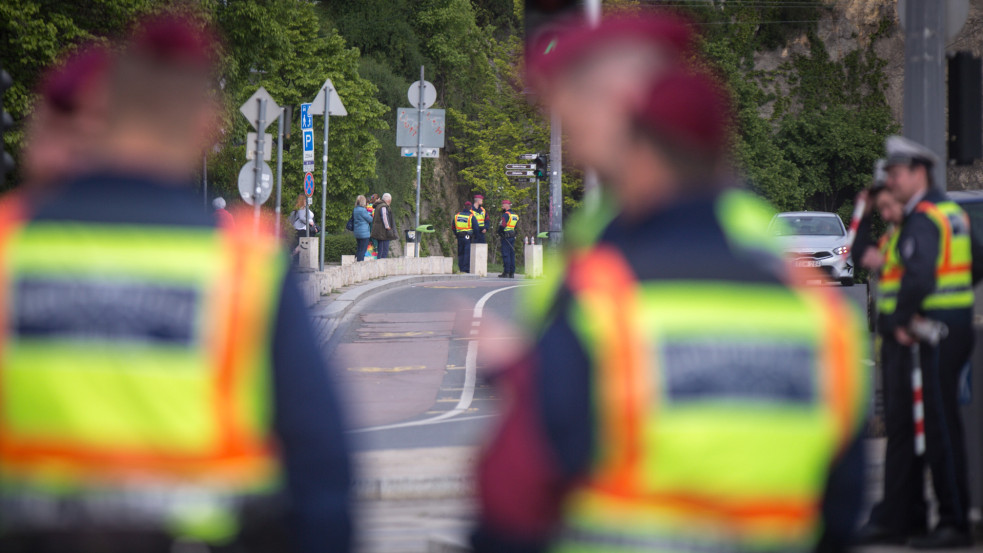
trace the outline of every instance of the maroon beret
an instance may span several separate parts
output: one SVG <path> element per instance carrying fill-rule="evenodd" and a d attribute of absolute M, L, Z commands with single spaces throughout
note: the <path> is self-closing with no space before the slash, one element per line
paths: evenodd
<path fill-rule="evenodd" d="M 465 208 L 469 208 L 473 205 L 472 202 L 468 201 L 467 200 L 464 204 Z"/>
<path fill-rule="evenodd" d="M 664 48 L 672 55 L 678 56 L 691 51 L 695 47 L 696 37 L 692 24 L 676 16 L 663 13 L 648 13 L 614 16 L 603 19 L 597 27 L 591 27 L 581 19 L 573 19 L 554 27 L 553 32 L 541 34 L 529 47 L 526 54 L 526 72 L 532 82 L 543 82 L 551 80 L 570 64 L 582 59 L 595 49 L 618 41 L 635 40 Z"/>
<path fill-rule="evenodd" d="M 201 69 L 209 69 L 215 63 L 218 49 L 218 42 L 214 33 L 204 25 L 190 17 L 176 14 L 165 14 L 147 18 L 138 24 L 131 36 L 130 44 L 137 53 L 158 61 Z"/>
<path fill-rule="evenodd" d="M 715 78 L 706 73 L 682 69 L 678 69 L 660 77 L 649 89 L 642 104 L 634 114 L 640 124 L 657 135 L 690 150 L 715 156 L 723 154 L 728 147 L 733 116 L 728 92 Z"/>
<path fill-rule="evenodd" d="M 71 54 L 61 63 L 53 67 L 42 77 L 39 92 L 43 101 L 50 106 L 64 113 L 74 112 L 80 105 L 86 92 L 104 78 L 111 64 L 111 56 L 106 48 L 95 43 L 84 47 Z"/>

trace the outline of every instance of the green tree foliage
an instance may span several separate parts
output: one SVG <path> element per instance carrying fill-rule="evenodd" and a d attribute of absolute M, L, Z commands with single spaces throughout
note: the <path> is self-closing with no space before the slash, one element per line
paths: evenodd
<path fill-rule="evenodd" d="M 289 140 L 285 144 L 283 210 L 290 210 L 302 183 L 298 104 L 311 100 L 326 77 L 331 77 L 350 115 L 330 118 L 328 231 L 341 230 L 355 195 L 389 192 L 402 229 L 411 223 L 416 191 L 414 160 L 402 158 L 395 144 L 395 109 L 407 106 L 406 90 L 423 65 L 439 93 L 436 106 L 448 109 L 447 143 L 440 160 L 423 160 L 422 220 L 444 231 L 428 237 L 425 251 L 451 251 L 450 219 L 472 193 L 485 192 L 490 210 L 497 215 L 497 202 L 506 196 L 516 203 L 526 233 L 535 226 L 535 186 L 506 179 L 502 168 L 519 154 L 548 150 L 549 121 L 529 102 L 522 83 L 521 0 L 360 0 L 356 2 L 313 2 L 302 0 L 205 0 L 181 5 L 215 22 L 225 37 L 222 74 L 227 108 L 222 137 L 208 158 L 212 190 L 234 200 L 236 175 L 244 160 L 247 124 L 235 109 L 262 84 L 281 105 L 293 106 Z M 670 2 L 695 20 L 703 32 L 703 49 L 731 88 L 737 111 L 733 159 L 749 185 L 782 209 L 848 210 L 854 194 L 864 184 L 886 134 L 896 130 L 884 98 L 884 64 L 868 47 L 833 60 L 815 34 L 817 20 L 833 12 L 823 1 L 763 2 L 756 0 L 714 0 L 705 2 Z M 7 0 L 0 3 L 0 57 L 16 82 L 5 103 L 19 122 L 29 115 L 40 70 L 78 42 L 122 37 L 134 15 L 174 7 L 166 0 L 90 0 L 86 2 Z M 754 61 L 760 53 L 788 45 L 792 40 L 809 46 L 775 71 L 756 71 Z M 568 210 L 578 206 L 582 194 L 580 174 L 568 162 L 564 168 L 564 205 Z M 608 9 L 633 9 L 633 0 L 608 0 Z M 4 138 L 15 152 L 22 140 L 19 129 Z M 319 160 L 323 117 L 315 117 L 315 135 Z M 320 185 L 320 162 L 314 180 Z"/>
<path fill-rule="evenodd" d="M 245 161 L 245 147 L 241 146 L 251 128 L 236 109 L 262 85 L 280 105 L 294 105 L 290 148 L 284 155 L 283 211 L 292 209 L 295 197 L 303 191 L 302 154 L 302 136 L 299 129 L 299 104 L 312 101 L 327 77 L 331 79 L 348 112 L 345 117 L 331 117 L 329 124 L 329 145 L 327 230 L 341 230 L 348 218 L 356 195 L 363 192 L 364 181 L 374 175 L 376 166 L 375 154 L 380 145 L 373 131 L 386 128 L 387 124 L 382 118 L 386 108 L 376 99 L 377 87 L 359 74 L 360 52 L 346 46 L 344 39 L 319 16 L 312 4 L 298 1 L 266 2 L 242 0 L 217 7 L 217 21 L 227 41 L 227 51 L 233 54 L 225 74 L 228 110 L 226 137 L 222 151 L 209 161 L 214 183 L 229 196 L 236 197 L 234 187 L 239 168 Z M 319 160 L 322 149 L 324 116 L 314 116 L 315 151 Z M 322 165 L 316 162 L 314 176 L 320 193 Z"/>
<path fill-rule="evenodd" d="M 239 197 L 235 185 L 239 168 L 245 161 L 245 136 L 251 128 L 236 110 L 259 86 L 264 86 L 279 104 L 296 106 L 313 99 L 325 78 L 331 78 L 350 115 L 330 119 L 331 136 L 328 175 L 328 228 L 341 228 L 349 215 L 353 199 L 376 170 L 375 153 L 381 147 L 374 133 L 387 128 L 386 109 L 376 98 L 377 87 L 359 74 L 360 53 L 347 45 L 315 4 L 301 0 L 220 2 L 207 0 L 198 5 L 177 5 L 161 0 L 92 0 L 84 3 L 13 0 L 0 3 L 0 57 L 16 83 L 6 97 L 8 108 L 20 123 L 29 114 L 34 100 L 32 92 L 43 69 L 79 43 L 89 40 L 111 40 L 125 35 L 135 16 L 143 13 L 174 9 L 191 10 L 216 25 L 224 37 L 222 80 L 226 108 L 222 136 L 209 157 L 209 178 L 213 195 L 221 194 L 232 200 Z M 296 108 L 289 126 L 293 138 L 285 149 L 283 206 L 288 210 L 302 187 L 299 112 Z M 315 118 L 316 151 L 320 154 L 320 139 L 323 135 L 323 117 Z M 21 136 L 12 132 L 8 144 L 19 147 Z M 320 165 L 315 180 L 320 187 Z M 275 122 L 266 130 L 276 133 Z"/>
<path fill-rule="evenodd" d="M 875 159 L 882 155 L 884 137 L 897 130 L 882 91 L 885 87 L 884 64 L 870 48 L 850 52 L 839 60 L 833 60 L 814 31 L 819 18 L 831 12 L 819 0 L 809 0 L 788 4 L 736 0 L 725 2 L 710 2 L 705 6 L 684 10 L 701 23 L 704 30 L 704 49 L 730 85 L 738 114 L 734 156 L 749 185 L 781 210 L 809 209 L 838 212 L 848 218 L 854 196 L 867 182 Z M 775 71 L 754 71 L 754 56 L 804 36 L 808 40 L 809 52 L 797 54 Z"/>

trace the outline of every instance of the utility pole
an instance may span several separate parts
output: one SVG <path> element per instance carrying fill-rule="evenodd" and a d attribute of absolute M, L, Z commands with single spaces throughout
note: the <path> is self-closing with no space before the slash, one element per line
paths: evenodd
<path fill-rule="evenodd" d="M 285 108 L 281 107 L 278 124 L 278 144 L 277 163 L 276 186 L 276 200 L 275 207 L 276 219 L 275 235 L 278 241 L 281 233 L 281 210 L 282 188 L 283 148 L 285 124 L 284 120 L 286 112 Z"/>
<path fill-rule="evenodd" d="M 417 139 L 416 195 L 415 222 L 415 229 L 419 229 L 420 225 L 420 202 L 422 174 L 422 146 L 423 112 L 424 103 L 423 99 L 425 82 L 424 77 L 424 66 L 421 64 L 418 97 L 418 120 Z M 420 244 L 422 240 L 422 233 L 418 230 L 414 230 L 415 242 L 415 257 L 419 259 L 420 253 Z"/>
<path fill-rule="evenodd" d="M 550 172 L 549 176 L 550 192 L 549 217 L 549 237 L 551 246 L 559 246 L 562 242 L 562 133 L 560 119 L 554 111 L 551 115 L 550 162 Z"/>
<path fill-rule="evenodd" d="M 594 169 L 588 168 L 584 174 L 584 207 L 587 209 L 593 209 L 600 204 L 600 185 L 598 175 Z M 600 24 L 601 14 L 601 0 L 584 0 L 584 9 L 587 22 L 591 27 L 595 27 Z"/>
<path fill-rule="evenodd" d="M 945 81 L 945 51 L 947 2 L 938 0 L 907 0 L 904 4 L 905 28 L 905 57 L 903 111 L 903 131 L 905 136 L 924 145 L 936 153 L 940 161 L 933 169 L 932 175 L 935 185 L 941 190 L 946 190 L 946 156 Z"/>

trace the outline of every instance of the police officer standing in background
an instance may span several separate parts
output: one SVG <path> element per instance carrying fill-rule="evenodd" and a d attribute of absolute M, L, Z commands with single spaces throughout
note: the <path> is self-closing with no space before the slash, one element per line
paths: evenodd
<path fill-rule="evenodd" d="M 472 235 L 472 242 L 478 244 L 482 244 L 486 243 L 487 238 L 486 234 L 489 222 L 486 211 L 482 204 L 484 197 L 481 195 L 474 195 L 474 205 L 471 210 L 474 217 L 474 227 Z"/>
<path fill-rule="evenodd" d="M 835 550 L 846 546 L 862 501 L 863 451 L 859 438 L 867 395 L 862 324 L 845 299 L 829 289 L 804 287 L 780 255 L 771 255 L 767 228 L 771 212 L 744 193 L 727 190 L 724 177 L 731 121 L 727 96 L 711 77 L 678 65 L 660 73 L 638 104 L 627 106 L 623 117 L 609 122 L 616 158 L 600 176 L 618 201 L 619 213 L 593 246 L 573 257 L 547 329 L 532 348 L 505 373 L 513 401 L 479 466 L 480 526 L 473 539 L 477 551 L 538 551 L 581 552 L 810 550 L 819 545 Z M 552 93 L 544 99 L 562 119 L 572 153 L 593 140 L 580 103 L 563 103 Z M 589 49 L 557 77 L 559 95 L 567 78 L 576 81 L 593 59 Z M 665 32 L 686 32 L 686 25 L 659 19 Z M 628 37 L 618 43 L 628 52 L 640 43 Z M 564 55 L 562 38 L 552 51 Z"/>
<path fill-rule="evenodd" d="M 914 424 L 912 411 L 913 399 L 910 369 L 910 351 L 896 341 L 889 319 L 894 315 L 903 272 L 897 247 L 904 216 L 904 204 L 886 188 L 886 160 L 880 159 L 875 167 L 874 183 L 869 191 L 862 192 L 858 199 L 867 201 L 868 211 L 860 223 L 851 254 L 855 266 L 865 268 L 871 273 L 870 286 L 876 286 L 876 329 L 880 337 L 879 370 L 885 429 L 887 437 L 885 469 L 881 499 L 873 508 L 869 521 L 858 531 L 857 542 L 864 545 L 891 542 L 901 543 L 912 537 L 921 536 L 926 532 L 927 512 L 921 463 L 917 463 L 918 469 L 911 473 L 911 464 L 918 462 L 913 454 Z M 875 208 L 883 221 L 889 225 L 882 236 L 876 240 L 871 237 L 872 212 Z"/>
<path fill-rule="evenodd" d="M 503 273 L 499 275 L 499 278 L 514 278 L 515 272 L 515 238 L 516 234 L 515 229 L 519 219 L 518 215 L 511 213 L 511 201 L 507 199 L 502 201 L 502 216 L 497 232 L 501 240 L 501 250 L 503 265 Z"/>
<path fill-rule="evenodd" d="M 37 198 L 7 197 L 0 204 L 0 311 L 0 475 L 0 551 L 7 553 L 170 553 L 178 542 L 190 550 L 251 552 L 350 550 L 349 462 L 338 400 L 284 252 L 266 225 L 240 224 L 235 229 L 218 226 L 194 193 L 191 177 L 220 122 L 214 96 L 216 43 L 192 20 L 163 15 L 144 23 L 109 63 L 102 92 L 107 110 L 98 138 L 86 141 L 88 165 L 64 175 L 50 193 Z"/>
<path fill-rule="evenodd" d="M 873 513 L 861 536 L 867 543 L 897 541 L 906 537 L 905 530 L 925 528 L 923 489 L 923 462 L 928 464 L 938 505 L 939 524 L 926 535 L 911 537 L 908 545 L 921 549 L 951 548 L 972 545 L 968 519 L 969 501 L 963 431 L 958 402 L 960 373 L 971 355 L 973 344 L 972 319 L 973 313 L 974 253 L 968 217 L 962 209 L 933 186 L 930 170 L 939 160 L 932 150 L 899 135 L 887 138 L 887 187 L 904 206 L 904 220 L 897 239 L 896 252 L 899 265 L 894 278 L 888 278 L 889 290 L 896 286 L 894 312 L 886 318 L 884 333 L 892 335 L 900 350 L 898 366 L 900 374 L 894 386 L 887 382 L 889 394 L 897 393 L 901 397 L 888 403 L 886 417 L 905 429 L 905 435 L 894 441 L 889 437 L 886 464 L 884 501 Z M 911 325 L 921 318 L 942 322 L 948 327 L 948 335 L 936 346 L 920 343 L 920 363 L 922 370 L 925 446 L 924 460 L 915 453 L 911 389 L 904 390 L 904 382 L 910 378 L 913 360 L 910 346 L 918 339 L 911 331 Z M 892 501 L 899 504 L 911 502 L 913 506 L 906 511 L 903 505 L 888 505 Z"/>
<path fill-rule="evenodd" d="M 458 263 L 460 272 L 465 273 L 470 273 L 470 247 L 473 237 L 475 217 L 471 202 L 465 201 L 463 210 L 455 215 L 454 222 L 454 227 L 457 240 L 458 252 Z"/>

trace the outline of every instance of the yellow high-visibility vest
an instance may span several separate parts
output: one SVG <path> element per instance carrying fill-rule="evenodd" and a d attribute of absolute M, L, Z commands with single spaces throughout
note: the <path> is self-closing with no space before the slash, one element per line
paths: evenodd
<path fill-rule="evenodd" d="M 861 428 L 868 393 L 862 320 L 843 299 L 825 289 L 716 281 L 664 281 L 638 282 L 621 254 L 608 246 L 598 246 L 573 262 L 568 281 L 572 294 L 570 321 L 593 365 L 597 445 L 591 472 L 566 500 L 563 528 L 552 550 L 562 552 L 812 551 L 820 536 L 820 505 L 830 466 Z"/>
<path fill-rule="evenodd" d="M 74 500 L 96 524 L 115 517 L 158 526 L 174 534 L 213 543 L 227 542 L 238 532 L 238 506 L 248 498 L 270 494 L 279 487 L 280 467 L 273 448 L 271 372 L 272 328 L 287 263 L 275 238 L 255 231 L 252 224 L 225 229 L 105 224 L 63 221 L 22 222 L 8 202 L 0 207 L 0 301 L 4 316 L 0 325 L 0 491 L 5 529 L 38 522 L 18 518 L 31 511 L 15 506 Z"/>

